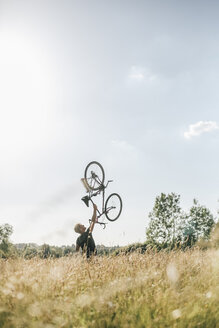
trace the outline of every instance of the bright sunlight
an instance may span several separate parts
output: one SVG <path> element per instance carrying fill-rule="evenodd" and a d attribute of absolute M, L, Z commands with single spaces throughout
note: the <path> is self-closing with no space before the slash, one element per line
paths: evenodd
<path fill-rule="evenodd" d="M 1 43 L 0 44 L 0 88 L 1 92 L 0 103 L 1 112 L 0 113 L 0 147 L 1 153 L 11 156 L 16 156 L 21 152 L 25 151 L 25 149 L 39 145 L 45 133 L 48 133 L 46 126 L 51 113 L 52 91 L 51 83 L 52 79 L 49 70 L 47 61 L 42 49 L 35 44 L 33 37 L 28 39 L 27 35 L 19 35 L 16 31 L 2 30 L 0 36 Z"/>

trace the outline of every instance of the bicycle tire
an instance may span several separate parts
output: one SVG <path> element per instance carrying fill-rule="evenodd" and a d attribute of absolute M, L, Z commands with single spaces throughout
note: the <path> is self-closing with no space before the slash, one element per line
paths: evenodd
<path fill-rule="evenodd" d="M 102 166 L 99 162 L 95 161 L 92 161 L 86 166 L 84 174 L 84 177 L 88 186 L 91 190 L 96 190 L 100 189 L 103 185 L 105 178 L 105 174 L 104 170 Z M 94 171 L 91 170 L 95 170 L 96 168 L 96 172 L 101 173 L 101 174 L 100 178 Z M 97 175 L 98 180 L 92 176 L 92 172 Z"/>
<path fill-rule="evenodd" d="M 122 209 L 122 200 L 119 194 L 115 193 L 111 194 L 110 194 L 105 203 L 105 215 L 108 220 L 114 222 L 112 221 L 116 221 L 119 217 L 121 213 Z"/>

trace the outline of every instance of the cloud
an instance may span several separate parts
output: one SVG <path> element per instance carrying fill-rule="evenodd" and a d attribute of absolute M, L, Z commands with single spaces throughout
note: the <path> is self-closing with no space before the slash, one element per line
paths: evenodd
<path fill-rule="evenodd" d="M 120 150 L 121 151 L 129 152 L 134 150 L 134 147 L 130 144 L 124 140 L 112 140 L 111 142 L 112 146 Z"/>
<path fill-rule="evenodd" d="M 198 136 L 205 132 L 209 132 L 214 130 L 219 129 L 219 124 L 218 126 L 217 122 L 211 121 L 200 121 L 198 122 L 190 125 L 188 131 L 184 132 L 184 137 L 187 139 L 189 139 L 195 136 Z"/>
<path fill-rule="evenodd" d="M 144 75 L 144 69 L 140 67 L 132 66 L 131 69 L 129 76 L 130 79 L 140 81 L 144 80 L 145 76 Z"/>
<path fill-rule="evenodd" d="M 130 72 L 128 76 L 130 80 L 133 80 L 141 82 L 142 81 L 147 81 L 151 82 L 156 80 L 157 78 L 158 77 L 150 72 L 150 71 L 143 67 L 137 66 L 132 66 Z"/>

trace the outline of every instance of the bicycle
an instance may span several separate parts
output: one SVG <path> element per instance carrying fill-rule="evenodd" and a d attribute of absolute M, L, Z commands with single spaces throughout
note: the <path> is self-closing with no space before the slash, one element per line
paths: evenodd
<path fill-rule="evenodd" d="M 105 190 L 109 183 L 113 182 L 113 180 L 108 180 L 104 186 L 105 174 L 104 170 L 100 162 L 92 161 L 87 165 L 85 169 L 84 176 L 81 180 L 88 194 L 88 195 L 83 197 L 82 200 L 88 207 L 89 205 L 89 201 L 93 202 L 92 198 L 102 193 L 102 211 L 97 210 L 98 214 L 96 223 L 103 225 L 103 229 L 106 227 L 106 223 L 98 221 L 99 218 L 104 215 L 108 220 L 112 222 L 117 220 L 121 214 L 122 208 L 122 200 L 119 194 L 113 193 L 109 195 L 105 203 Z"/>

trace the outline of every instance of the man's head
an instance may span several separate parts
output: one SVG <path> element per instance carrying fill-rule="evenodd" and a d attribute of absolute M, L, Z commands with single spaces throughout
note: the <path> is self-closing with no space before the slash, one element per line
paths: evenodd
<path fill-rule="evenodd" d="M 75 232 L 81 234 L 85 232 L 86 231 L 86 227 L 82 224 L 78 223 L 79 224 L 76 224 L 74 228 Z"/>

